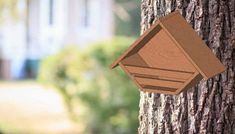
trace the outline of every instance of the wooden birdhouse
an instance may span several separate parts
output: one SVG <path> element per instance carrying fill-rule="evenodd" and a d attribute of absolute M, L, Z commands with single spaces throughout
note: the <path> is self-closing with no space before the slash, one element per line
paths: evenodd
<path fill-rule="evenodd" d="M 189 88 L 193 86 L 203 79 L 207 80 L 207 79 L 212 77 L 224 71 L 225 68 L 202 40 L 192 28 L 180 14 L 179 12 L 175 12 L 161 18 L 153 25 L 128 48 L 111 66 L 112 69 L 119 65 L 130 77 L 142 91 L 158 93 L 171 94 L 177 94 L 184 90 Z"/>

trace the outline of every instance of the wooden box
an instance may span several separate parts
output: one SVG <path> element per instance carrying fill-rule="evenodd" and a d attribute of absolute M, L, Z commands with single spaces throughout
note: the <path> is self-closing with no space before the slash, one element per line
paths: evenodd
<path fill-rule="evenodd" d="M 220 62 L 197 34 L 192 28 L 178 12 L 175 12 L 161 18 L 153 25 L 128 48 L 111 66 L 111 68 L 115 68 L 118 64 L 130 77 L 142 91 L 158 93 L 171 94 L 177 94 L 184 90 L 189 88 L 193 86 L 197 83 L 204 78 L 206 80 L 224 71 L 225 68 Z"/>

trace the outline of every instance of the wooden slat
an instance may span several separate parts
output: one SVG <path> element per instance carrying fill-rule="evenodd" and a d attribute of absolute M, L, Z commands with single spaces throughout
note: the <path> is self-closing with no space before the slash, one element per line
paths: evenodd
<path fill-rule="evenodd" d="M 158 90 L 169 91 L 173 92 L 177 90 L 177 88 L 171 88 L 158 86 L 146 85 L 141 85 L 144 89 L 149 90 Z"/>
<path fill-rule="evenodd" d="M 203 79 L 203 77 L 199 72 L 195 72 L 181 87 L 176 90 L 178 91 L 175 91 L 175 94 L 178 94 L 186 89 L 188 89 L 192 87 L 196 84 L 201 80 Z"/>
<path fill-rule="evenodd" d="M 141 85 L 147 85 L 156 86 L 170 88 L 178 88 L 182 86 L 184 84 L 180 82 L 178 82 L 168 81 L 156 79 L 150 79 L 144 78 L 134 77 L 135 80 Z"/>
<path fill-rule="evenodd" d="M 126 72 L 124 73 L 128 73 L 126 74 L 130 77 L 129 78 L 133 80 L 134 82 L 138 87 L 138 88 L 142 89 L 142 88 L 138 82 L 137 82 L 135 78 L 134 80 L 134 78 L 129 72 L 123 64 L 121 61 L 119 64 L 121 68 Z"/>
<path fill-rule="evenodd" d="M 171 90 L 170 91 L 166 90 L 155 89 L 151 89 L 143 88 L 144 89 L 140 89 L 144 92 L 157 93 L 164 94 L 175 95 L 176 94 L 175 91 Z"/>
<path fill-rule="evenodd" d="M 140 67 L 125 65 L 125 67 L 128 71 L 129 72 L 132 74 L 136 73 L 137 74 L 153 75 L 166 78 L 167 79 L 172 79 L 170 78 L 174 79 L 172 80 L 177 79 L 181 81 L 184 81 L 188 79 L 193 73 L 194 72 L 187 72 L 177 71 L 161 69 L 151 68 L 144 67 Z"/>
<path fill-rule="evenodd" d="M 164 77 L 152 75 L 142 74 L 133 73 L 130 75 L 134 75 L 132 76 L 142 78 L 155 79 L 169 81 L 177 82 L 184 83 L 184 81 L 182 80 L 180 80 L 176 78 Z"/>

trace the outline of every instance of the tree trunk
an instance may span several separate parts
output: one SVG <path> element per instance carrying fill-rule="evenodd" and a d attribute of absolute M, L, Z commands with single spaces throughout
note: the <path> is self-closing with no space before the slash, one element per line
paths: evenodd
<path fill-rule="evenodd" d="M 141 31 L 142 33 L 152 25 L 158 18 L 178 9 L 181 13 L 199 35 L 206 43 L 214 53 L 226 67 L 226 71 L 223 73 L 212 78 L 207 81 L 202 81 L 196 86 L 178 95 L 168 95 L 148 93 L 141 93 L 139 117 L 140 125 L 138 130 L 139 134 L 166 134 L 170 133 L 183 134 L 220 133 L 225 134 L 235 134 L 235 64 L 235 0 L 158 0 L 142 0 L 141 11 L 142 20 L 141 23 Z"/>

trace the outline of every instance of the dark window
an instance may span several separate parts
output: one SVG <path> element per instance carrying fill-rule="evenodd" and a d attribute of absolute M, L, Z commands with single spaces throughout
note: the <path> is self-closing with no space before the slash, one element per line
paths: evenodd
<path fill-rule="evenodd" d="M 49 0 L 49 24 L 52 25 L 53 25 L 54 21 L 54 9 L 53 11 L 54 7 L 54 0 Z"/>

